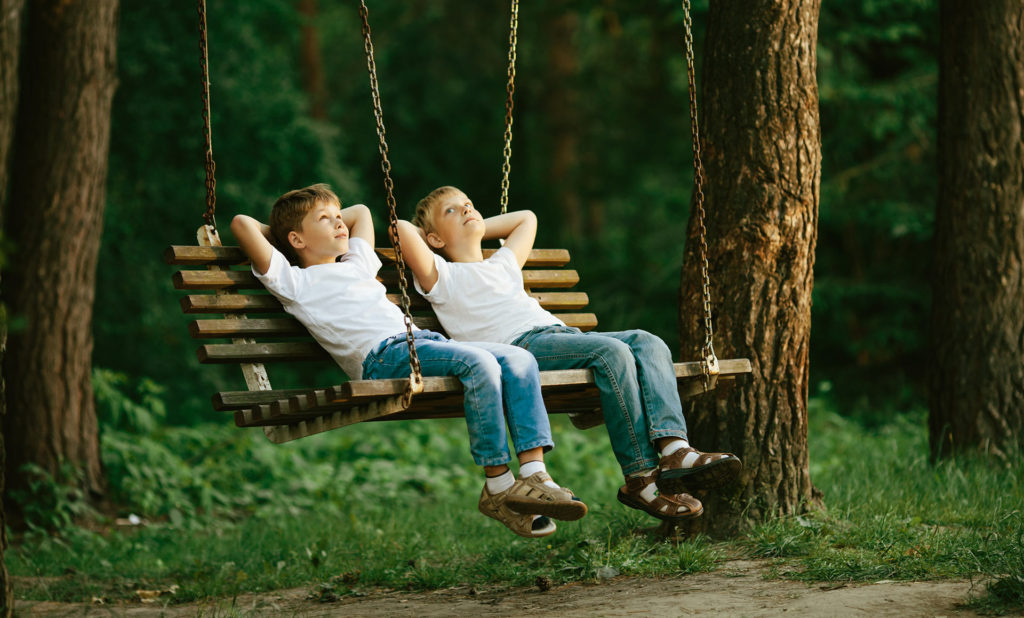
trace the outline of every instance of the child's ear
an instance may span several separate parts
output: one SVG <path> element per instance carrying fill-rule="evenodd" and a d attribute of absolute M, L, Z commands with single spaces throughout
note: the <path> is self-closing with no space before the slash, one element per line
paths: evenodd
<path fill-rule="evenodd" d="M 292 247 L 296 249 L 300 249 L 304 248 L 304 242 L 300 234 L 294 230 L 289 233 L 287 238 L 289 243 Z"/>
<path fill-rule="evenodd" d="M 426 235 L 426 241 L 432 248 L 437 249 L 442 249 L 446 244 L 440 236 L 435 232 L 431 232 Z"/>

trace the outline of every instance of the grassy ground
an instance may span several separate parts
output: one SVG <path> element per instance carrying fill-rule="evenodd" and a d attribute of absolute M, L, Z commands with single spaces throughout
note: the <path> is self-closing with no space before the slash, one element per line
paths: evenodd
<path fill-rule="evenodd" d="M 591 579 L 603 574 L 670 575 L 709 570 L 726 555 L 745 554 L 773 558 L 777 576 L 818 581 L 983 577 L 994 581 L 989 594 L 975 601 L 979 609 L 999 611 L 1021 606 L 1024 596 L 1024 484 L 1021 457 L 1006 466 L 968 459 L 929 465 L 922 415 L 902 415 L 871 431 L 828 411 L 816 401 L 810 413 L 812 479 L 825 494 L 828 512 L 768 521 L 742 540 L 716 544 L 701 537 L 676 546 L 633 535 L 633 529 L 655 522 L 614 500 L 620 477 L 602 429 L 579 433 L 560 417 L 554 420 L 558 448 L 547 457 L 554 478 L 570 486 L 591 505 L 591 514 L 579 522 L 560 523 L 558 533 L 541 541 L 521 539 L 475 511 L 482 480 L 468 455 L 462 420 L 397 423 L 369 423 L 283 446 L 272 445 L 256 432 L 224 427 L 159 429 L 144 435 L 109 430 L 103 437 L 105 462 L 122 519 L 137 515 L 144 525 L 118 525 L 116 520 L 82 512 L 81 503 L 52 480 L 41 479 L 33 496 L 13 497 L 28 505 L 35 528 L 16 537 L 7 555 L 12 575 L 27 577 L 18 588 L 18 598 L 64 600 L 132 598 L 137 590 L 175 590 L 175 601 L 307 585 L 331 594 L 354 594 L 374 586 L 424 590 L 458 584 L 530 584 L 544 576 L 554 583 Z"/>

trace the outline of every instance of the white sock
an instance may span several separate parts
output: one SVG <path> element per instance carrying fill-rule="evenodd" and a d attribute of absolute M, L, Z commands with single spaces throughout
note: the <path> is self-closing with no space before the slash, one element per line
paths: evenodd
<path fill-rule="evenodd" d="M 628 478 L 632 478 L 648 476 L 652 474 L 657 468 L 652 467 L 648 469 L 632 473 L 626 476 Z"/>
<path fill-rule="evenodd" d="M 527 478 L 539 472 L 546 472 L 546 466 L 543 461 L 529 461 L 521 465 L 519 470 L 521 478 Z M 552 488 L 556 488 L 560 487 L 550 478 L 543 483 Z"/>
<path fill-rule="evenodd" d="M 672 454 L 681 449 L 689 447 L 689 443 L 685 439 L 676 438 L 662 448 L 660 454 L 664 457 Z"/>
<path fill-rule="evenodd" d="M 515 483 L 515 478 L 510 469 L 504 473 L 495 477 L 486 477 L 486 487 L 488 492 L 492 495 L 500 493 L 511 487 Z"/>

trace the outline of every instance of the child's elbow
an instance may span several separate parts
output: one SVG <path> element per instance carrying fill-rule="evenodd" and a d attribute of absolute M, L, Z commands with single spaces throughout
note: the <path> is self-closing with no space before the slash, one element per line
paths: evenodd
<path fill-rule="evenodd" d="M 245 230 L 248 224 L 249 217 L 245 215 L 240 214 L 233 216 L 230 226 L 231 231 L 236 237 Z"/>

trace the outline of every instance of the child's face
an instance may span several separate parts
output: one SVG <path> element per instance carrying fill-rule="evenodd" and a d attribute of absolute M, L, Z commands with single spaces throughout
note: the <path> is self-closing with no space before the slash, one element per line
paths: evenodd
<path fill-rule="evenodd" d="M 478 243 L 482 240 L 485 230 L 482 216 L 475 209 L 471 201 L 463 192 L 457 190 L 446 195 L 433 209 L 433 220 L 435 231 L 429 236 L 435 236 L 446 246 L 461 245 L 469 243 Z M 436 248 L 437 242 L 431 242 Z"/>
<path fill-rule="evenodd" d="M 299 254 L 304 266 L 331 263 L 340 255 L 345 254 L 349 248 L 349 231 L 343 221 L 340 207 L 336 204 L 321 201 L 305 215 L 301 223 L 301 231 L 293 231 L 289 233 L 289 241 Z"/>

